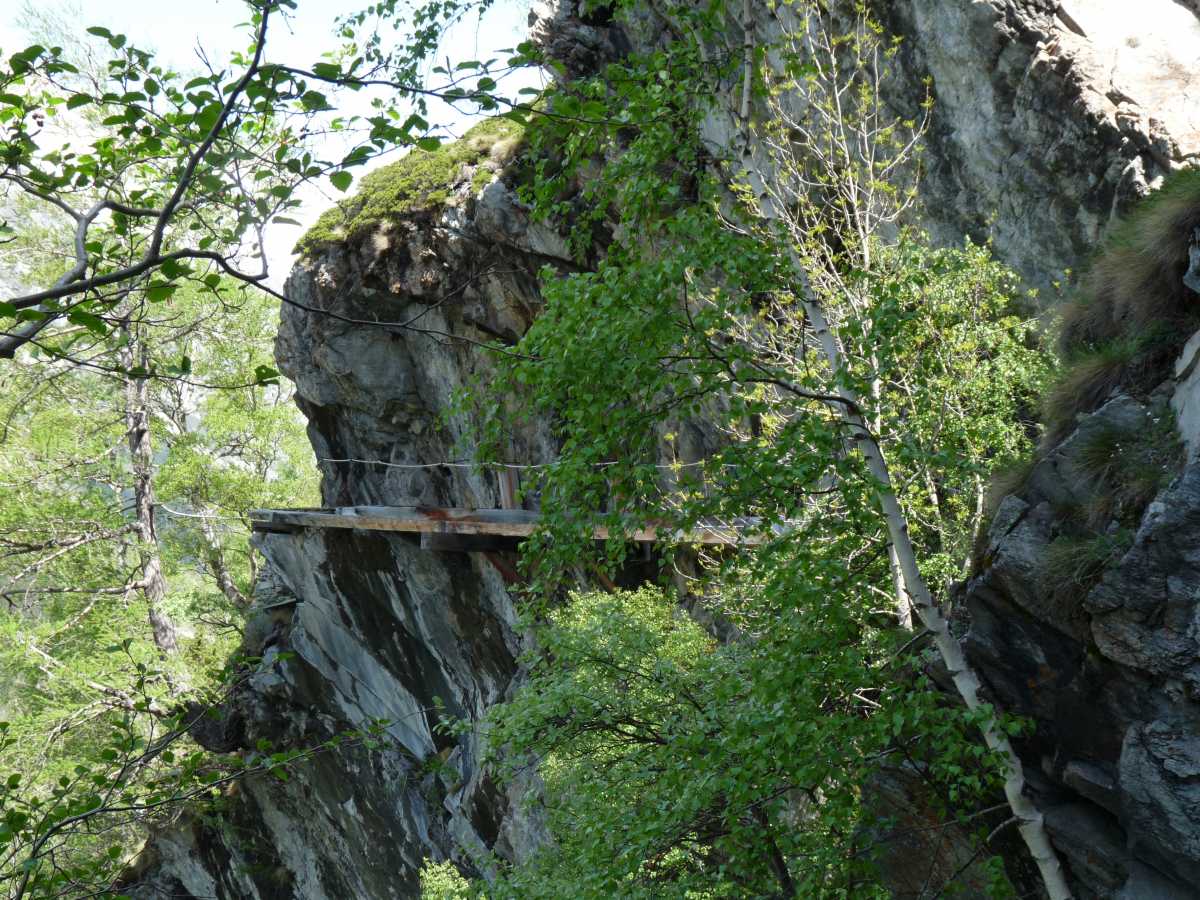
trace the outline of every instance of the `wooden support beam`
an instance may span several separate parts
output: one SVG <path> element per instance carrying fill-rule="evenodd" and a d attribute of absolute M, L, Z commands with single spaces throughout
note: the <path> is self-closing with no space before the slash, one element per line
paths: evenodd
<path fill-rule="evenodd" d="M 273 533 L 284 534 L 297 533 L 303 530 L 303 526 L 295 524 L 285 524 L 270 522 L 265 522 L 261 523 L 252 521 L 252 530 L 257 533 Z"/>
<path fill-rule="evenodd" d="M 518 509 L 466 509 L 462 508 L 354 506 L 315 510 L 252 510 L 249 514 L 254 531 L 277 531 L 292 528 L 333 528 L 386 531 L 414 534 L 430 534 L 527 538 L 536 530 L 540 517 L 538 512 Z M 612 535 L 606 527 L 596 527 L 592 533 L 597 540 L 620 538 L 643 542 L 677 541 L 710 545 L 755 545 L 763 543 L 764 535 L 747 533 L 760 525 L 759 519 L 742 518 L 726 522 L 702 523 L 688 532 L 662 531 L 654 527 L 643 527 L 630 534 Z"/>
<path fill-rule="evenodd" d="M 504 468 L 499 470 L 498 477 L 500 492 L 500 504 L 502 509 L 518 509 L 517 496 L 519 489 L 519 476 L 516 470 Z"/>
<path fill-rule="evenodd" d="M 492 535 L 452 534 L 436 532 L 425 532 L 420 534 L 420 549 L 441 552 L 511 552 L 518 550 L 520 538 Z"/>

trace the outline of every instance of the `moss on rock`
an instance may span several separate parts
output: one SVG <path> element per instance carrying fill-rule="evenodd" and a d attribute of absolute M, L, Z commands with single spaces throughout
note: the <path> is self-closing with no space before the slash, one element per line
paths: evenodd
<path fill-rule="evenodd" d="M 493 117 L 473 127 L 460 139 L 430 151 L 414 149 L 401 159 L 364 176 L 356 193 L 323 213 L 309 231 L 296 243 L 293 253 L 310 255 L 324 245 L 354 240 L 383 222 L 445 204 L 464 167 L 476 166 L 471 181 L 473 191 L 481 190 L 492 177 L 492 170 L 482 165 L 486 157 L 501 163 L 512 157 L 523 143 L 523 126 L 508 119 Z"/>

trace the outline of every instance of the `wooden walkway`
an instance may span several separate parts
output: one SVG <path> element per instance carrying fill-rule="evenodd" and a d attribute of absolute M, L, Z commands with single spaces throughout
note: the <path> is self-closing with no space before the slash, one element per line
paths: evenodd
<path fill-rule="evenodd" d="M 476 509 L 415 506 L 353 506 L 318 509 L 252 510 L 249 515 L 255 532 L 292 532 L 316 528 L 333 528 L 396 532 L 421 536 L 423 548 L 439 550 L 487 550 L 528 538 L 538 526 L 539 513 L 520 509 Z M 687 532 L 665 531 L 652 527 L 641 528 L 631 534 L 620 534 L 616 537 L 645 543 L 678 542 L 711 545 L 758 545 L 765 541 L 764 535 L 754 532 L 760 520 L 744 518 L 726 522 L 706 522 Z M 593 536 L 599 541 L 613 538 L 606 527 L 596 527 Z"/>

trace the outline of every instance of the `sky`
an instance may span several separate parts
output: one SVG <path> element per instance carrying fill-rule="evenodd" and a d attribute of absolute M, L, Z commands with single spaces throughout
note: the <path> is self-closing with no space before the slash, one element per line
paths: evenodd
<path fill-rule="evenodd" d="M 127 36 L 132 44 L 155 52 L 159 59 L 182 72 L 200 68 L 198 47 L 216 62 L 228 57 L 229 52 L 246 47 L 246 32 L 236 27 L 249 17 L 240 0 L 38 0 L 35 9 L 78 34 L 91 25 L 100 25 Z M 322 53 L 335 45 L 332 36 L 335 18 L 363 10 L 372 0 L 298 0 L 296 11 L 283 23 L 277 21 L 267 43 L 271 59 L 306 65 L 319 60 Z M 488 58 L 525 40 L 530 0 L 497 0 L 482 24 L 476 19 L 462 22 L 446 35 L 440 56 L 455 60 Z M 301 226 L 272 225 L 267 234 L 267 253 L 273 286 L 281 286 L 292 263 L 291 247 L 318 215 L 342 196 L 326 183 L 302 191 L 303 208 L 291 215 Z M 29 44 L 29 0 L 0 0 L 0 51 L 6 55 Z M 459 133 L 471 123 L 444 105 L 435 114 L 434 121 L 449 126 L 450 133 Z M 538 74 L 528 71 L 521 82 L 504 83 L 512 93 L 525 84 L 537 83 Z M 353 97 L 362 113 L 369 109 L 365 91 Z M 366 170 L 356 169 L 356 180 Z"/>

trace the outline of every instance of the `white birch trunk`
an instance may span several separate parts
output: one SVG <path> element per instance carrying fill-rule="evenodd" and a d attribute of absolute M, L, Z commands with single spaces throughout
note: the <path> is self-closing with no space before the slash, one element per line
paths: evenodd
<path fill-rule="evenodd" d="M 924 625 L 928 629 L 961 697 L 972 712 L 981 706 L 979 680 L 967 662 L 960 644 L 950 631 L 948 621 L 934 600 L 919 569 L 906 518 L 892 488 L 889 470 L 880 446 L 863 421 L 854 392 L 845 387 L 838 387 L 838 394 L 847 402 L 843 414 L 878 486 L 877 496 L 885 516 L 890 539 L 904 581 L 897 586 L 907 590 L 908 597 L 897 598 L 902 602 L 911 602 Z M 987 746 L 1006 758 L 1008 771 L 1005 783 L 1005 793 L 1023 839 L 1038 868 L 1051 900 L 1068 900 L 1071 896 L 1058 858 L 1046 833 L 1042 814 L 1026 795 L 1022 764 L 1006 736 L 992 720 L 986 720 L 980 725 Z M 835 381 L 842 370 L 842 360 L 838 343 L 819 304 L 815 301 L 801 270 L 799 274 L 802 302 L 808 317 L 815 329 Z"/>
<path fill-rule="evenodd" d="M 899 607 L 910 603 L 929 632 L 963 702 L 972 711 L 981 708 L 979 680 L 966 661 L 961 646 L 949 629 L 949 623 L 934 599 L 918 567 L 917 556 L 909 532 L 907 520 L 892 487 L 889 469 L 880 445 L 863 418 L 858 395 L 843 383 L 844 362 L 839 342 L 813 292 L 798 256 L 791 250 L 793 268 L 799 283 L 797 292 L 829 368 L 830 378 L 842 403 L 835 404 L 878 486 L 877 497 L 885 517 L 891 546 L 901 577 L 896 579 L 896 588 L 906 594 L 897 598 Z M 980 725 L 987 746 L 1007 759 L 1005 793 L 1023 839 L 1041 875 L 1050 900 L 1070 900 L 1071 896 L 1058 857 L 1046 833 L 1042 814 L 1026 794 L 1022 763 L 1002 730 L 990 719 Z M 770 194 L 760 193 L 760 213 L 765 222 L 778 222 Z M 762 183 L 747 156 L 748 173 Z"/>

